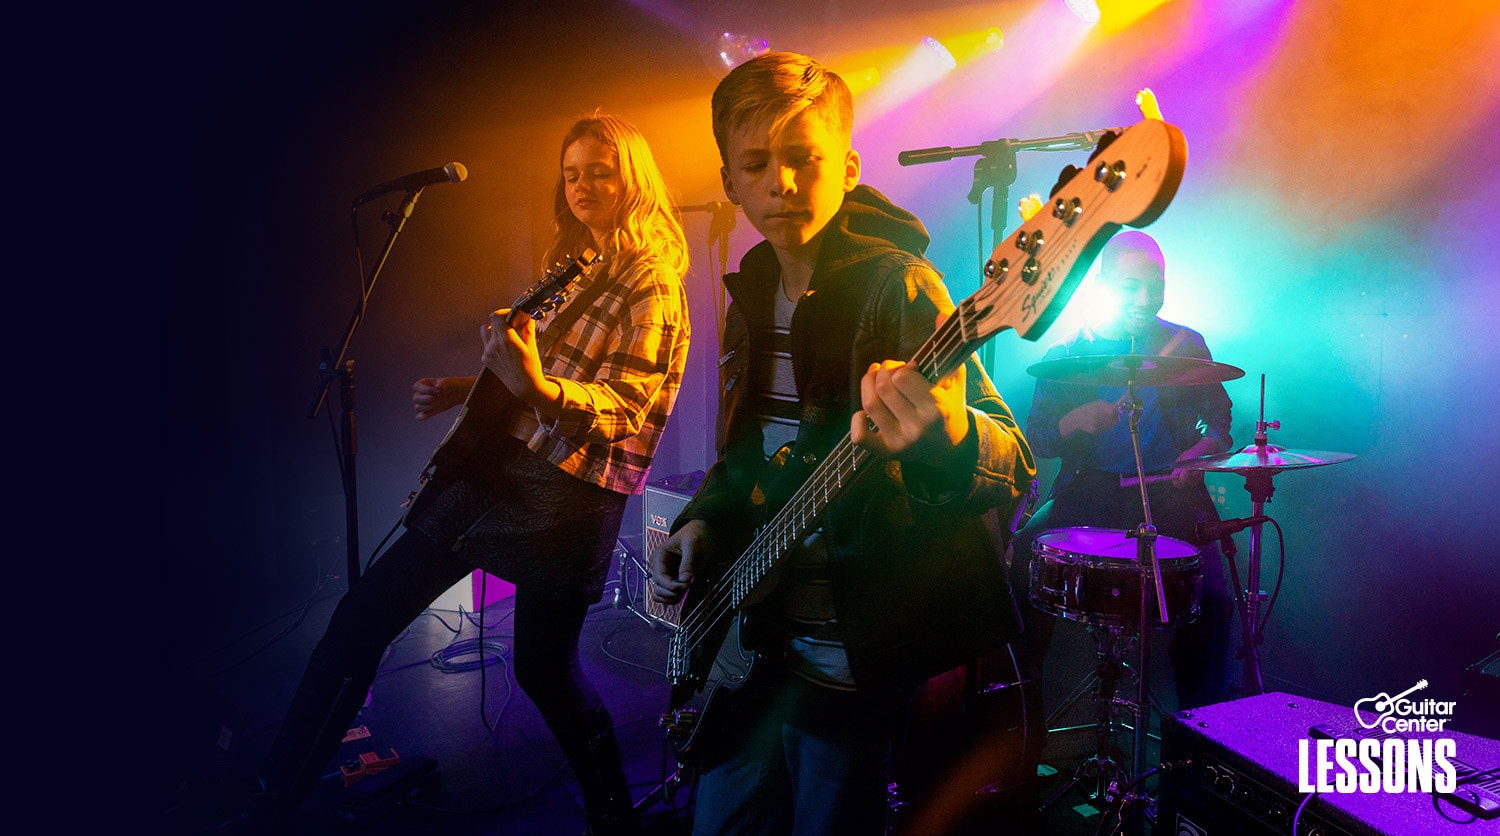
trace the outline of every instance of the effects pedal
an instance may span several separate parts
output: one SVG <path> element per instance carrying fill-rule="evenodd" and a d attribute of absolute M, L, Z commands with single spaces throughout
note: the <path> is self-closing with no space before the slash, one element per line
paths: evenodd
<path fill-rule="evenodd" d="M 340 798 L 336 816 L 349 827 L 362 827 L 385 815 L 393 807 L 411 800 L 435 795 L 441 777 L 436 762 L 429 758 L 413 755 L 344 789 Z"/>

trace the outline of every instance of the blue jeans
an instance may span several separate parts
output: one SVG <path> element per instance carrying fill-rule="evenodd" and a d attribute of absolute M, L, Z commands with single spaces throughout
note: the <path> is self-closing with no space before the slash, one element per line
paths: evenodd
<path fill-rule="evenodd" d="M 732 739 L 719 742 L 721 747 L 708 755 L 711 764 L 700 776 L 696 792 L 693 836 L 768 834 L 874 836 L 884 831 L 891 734 L 898 715 L 893 701 L 820 687 L 788 673 L 768 691 L 733 709 L 743 714 Z"/>

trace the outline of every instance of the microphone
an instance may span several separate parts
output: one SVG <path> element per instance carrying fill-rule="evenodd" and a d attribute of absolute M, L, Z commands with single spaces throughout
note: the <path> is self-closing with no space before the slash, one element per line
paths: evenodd
<path fill-rule="evenodd" d="M 907 166 L 932 162 L 945 161 L 964 154 L 966 149 L 955 149 L 950 146 L 937 147 L 904 151 L 898 153 L 898 163 L 903 166 Z"/>
<path fill-rule="evenodd" d="M 1197 523 L 1193 527 L 1194 535 L 1200 543 L 1205 543 L 1231 535 L 1251 526 L 1268 522 L 1270 518 L 1264 515 L 1254 515 L 1244 518 Z"/>
<path fill-rule="evenodd" d="M 466 168 L 460 162 L 451 162 L 444 166 L 410 174 L 377 185 L 356 197 L 353 202 L 356 207 L 372 199 L 394 191 L 404 191 L 413 192 L 437 183 L 450 182 L 461 182 L 467 178 Z"/>

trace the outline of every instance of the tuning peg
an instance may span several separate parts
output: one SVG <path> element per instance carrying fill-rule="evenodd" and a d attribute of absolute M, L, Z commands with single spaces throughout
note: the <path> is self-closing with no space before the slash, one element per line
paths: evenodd
<path fill-rule="evenodd" d="M 1030 221 L 1041 209 L 1043 204 L 1038 194 L 1031 194 L 1021 199 L 1018 203 L 1018 211 L 1021 217 L 1023 223 Z"/>
<path fill-rule="evenodd" d="M 1135 102 L 1143 118 L 1163 121 L 1163 117 L 1159 108 L 1154 92 L 1149 88 L 1144 88 L 1136 94 Z"/>
<path fill-rule="evenodd" d="M 1111 131 L 1103 134 L 1088 159 L 1091 162 L 1097 158 L 1119 135 L 1115 132 Z"/>
<path fill-rule="evenodd" d="M 1057 193 L 1080 169 L 1076 166 L 1069 164 L 1062 169 L 1056 182 L 1049 191 L 1049 198 L 1055 196 Z"/>

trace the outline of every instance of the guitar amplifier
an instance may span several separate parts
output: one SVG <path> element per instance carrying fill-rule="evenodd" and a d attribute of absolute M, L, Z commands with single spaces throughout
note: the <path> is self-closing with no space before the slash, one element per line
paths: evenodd
<path fill-rule="evenodd" d="M 644 554 L 627 562 L 621 571 L 636 576 L 623 578 L 626 590 L 639 590 L 631 595 L 631 608 L 650 621 L 674 630 L 680 625 L 680 605 L 666 606 L 654 602 L 646 591 L 649 584 L 649 557 L 665 540 L 670 532 L 670 526 L 691 498 L 703 476 L 701 471 L 684 476 L 669 477 L 647 484 L 643 494 L 643 535 Z"/>
<path fill-rule="evenodd" d="M 1299 739 L 1315 740 L 1314 725 L 1338 730 L 1357 729 L 1352 708 L 1283 693 L 1273 692 L 1168 715 L 1162 723 L 1162 761 L 1167 764 L 1183 764 L 1162 773 L 1155 832 L 1180 836 L 1272 836 L 1291 833 L 1292 820 L 1308 795 L 1299 792 Z M 1469 809 L 1461 797 L 1416 791 L 1371 793 L 1318 793 L 1302 809 L 1296 833 L 1329 836 L 1404 836 L 1408 834 L 1473 834 L 1493 825 L 1467 826 L 1480 821 L 1492 822 L 1491 813 Z M 1483 772 L 1500 764 L 1500 742 L 1458 732 L 1444 732 L 1440 736 L 1456 739 L 1456 759 Z M 1469 794 L 1460 768 L 1459 795 Z"/>
<path fill-rule="evenodd" d="M 1472 734 L 1500 740 L 1500 650 L 1496 650 L 1481 660 L 1467 667 L 1463 679 L 1463 699 L 1459 701 L 1454 719 L 1454 728 Z"/>

